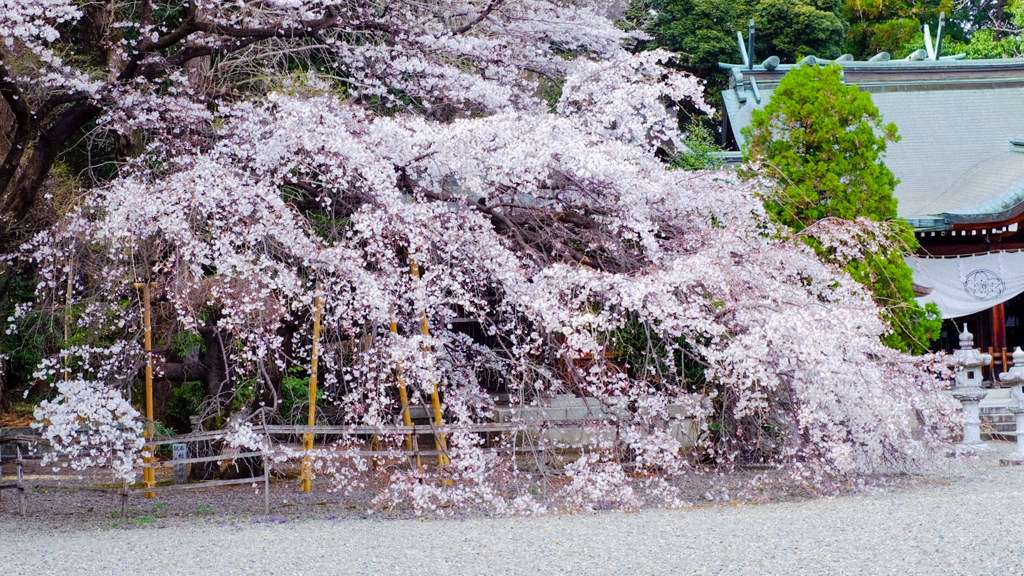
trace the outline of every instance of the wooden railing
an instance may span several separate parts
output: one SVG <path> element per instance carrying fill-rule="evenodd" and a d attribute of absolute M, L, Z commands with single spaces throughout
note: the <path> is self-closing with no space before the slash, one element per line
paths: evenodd
<path fill-rule="evenodd" d="M 1006 347 L 998 348 L 990 347 L 982 352 L 992 355 L 992 360 L 987 367 L 987 373 L 984 374 L 986 380 L 992 383 L 993 388 L 1001 387 L 998 378 L 998 374 L 1006 372 L 1013 364 L 1012 356 L 1013 350 Z"/>

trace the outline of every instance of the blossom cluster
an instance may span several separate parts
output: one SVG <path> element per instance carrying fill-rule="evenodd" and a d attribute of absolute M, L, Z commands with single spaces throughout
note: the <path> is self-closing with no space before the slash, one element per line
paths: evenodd
<path fill-rule="evenodd" d="M 140 278 L 152 280 L 163 330 L 199 333 L 210 348 L 207 390 L 255 386 L 251 414 L 275 410 L 286 371 L 311 361 L 313 317 L 323 326 L 317 350 L 322 385 L 336 420 L 383 427 L 403 422 L 399 387 L 413 406 L 429 407 L 439 393 L 445 423 L 456 426 L 444 445 L 451 463 L 437 474 L 414 467 L 395 469 L 380 502 L 408 501 L 421 510 L 468 503 L 510 513 L 537 513 L 545 509 L 526 488 L 529 469 L 548 470 L 547 455 L 524 468 L 520 454 L 576 453 L 581 456 L 564 467 L 571 507 L 636 506 L 635 478 L 683 476 L 708 457 L 721 464 L 810 464 L 829 474 L 905 470 L 936 461 L 957 419 L 952 402 L 916 359 L 881 345 L 887 328 L 870 296 L 835 263 L 827 263 L 770 222 L 759 200 L 760 183 L 729 172 L 668 171 L 654 152 L 680 139 L 669 104 L 683 100 L 707 110 L 698 80 L 664 66 L 668 53 L 630 54 L 620 46 L 624 35 L 584 5 L 526 0 L 479 3 L 450 1 L 390 3 L 385 11 L 366 3 L 208 3 L 196 39 L 215 41 L 217 32 L 242 26 L 313 27 L 329 14 L 347 14 L 319 37 L 346 79 L 341 91 L 326 72 L 301 86 L 208 109 L 167 105 L 162 95 L 134 99 L 139 109 L 107 114 L 110 129 L 157 129 L 146 153 L 24 249 L 40 273 L 40 303 L 89 302 L 80 324 L 105 320 L 119 363 L 57 383 L 62 396 L 40 408 L 62 448 L 128 466 L 140 421 L 120 395 L 124 375 L 139 368 L 140 306 L 131 286 Z M 591 427 L 573 446 L 537 431 L 531 416 L 565 394 L 594 403 Z M 316 455 L 317 469 L 344 482 L 370 469 L 354 438 Z M 472 426 L 491 421 L 507 401 L 514 430 L 497 440 L 472 433 Z M 553 113 L 536 93 L 543 77 L 565 79 Z M 235 423 L 235 446 L 266 447 L 254 428 Z M 836 238 L 861 237 L 834 221 L 821 230 Z M 209 129 L 179 140 L 188 116 Z M 103 271 L 86 279 L 71 259 Z M 669 485 L 652 481 L 666 501 L 677 501 Z M 698 434 L 688 440 L 674 432 L 692 424 Z M 83 424 L 103 431 L 75 440 Z M 552 47 L 577 51 L 569 59 Z M 381 114 L 379 101 L 397 108 Z"/>

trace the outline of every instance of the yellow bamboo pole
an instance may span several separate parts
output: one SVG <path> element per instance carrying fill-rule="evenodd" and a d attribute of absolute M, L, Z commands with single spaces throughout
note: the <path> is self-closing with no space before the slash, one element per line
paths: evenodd
<path fill-rule="evenodd" d="M 397 362 L 397 378 L 399 390 L 403 421 L 406 426 L 412 426 L 413 424 L 409 410 L 409 404 L 408 393 L 402 370 L 401 362 Z M 409 451 L 415 453 L 416 464 L 417 468 L 421 467 L 421 458 L 414 446 L 413 435 L 409 434 L 407 437 L 407 446 Z M 394 306 L 392 305 L 390 312 L 390 328 L 393 334 L 398 334 L 397 326 L 394 314 Z"/>
<path fill-rule="evenodd" d="M 311 357 L 311 372 L 309 388 L 309 403 L 308 424 L 311 426 L 315 425 L 316 417 L 316 403 L 318 360 L 318 349 L 321 327 L 322 300 L 318 294 L 315 298 L 315 308 Z M 308 453 L 313 447 L 314 434 L 306 432 L 303 436 L 303 446 L 306 453 L 302 462 L 301 475 L 301 490 L 305 492 L 311 492 L 312 464 Z M 317 289 L 319 293 L 319 284 Z"/>
<path fill-rule="evenodd" d="M 152 371 L 152 362 L 151 357 L 152 341 L 150 282 L 142 283 L 135 283 L 134 288 L 143 290 L 144 312 L 144 348 L 146 352 L 145 383 L 146 409 L 147 426 L 144 435 L 147 441 L 151 440 L 155 435 L 153 400 Z M 144 470 L 144 484 L 146 488 L 155 488 L 155 469 L 147 466 Z M 143 454 L 145 463 L 153 463 L 153 449 L 151 445 L 146 447 Z M 146 491 L 143 495 L 147 498 L 155 498 L 155 493 Z"/>
<path fill-rule="evenodd" d="M 443 419 L 438 387 L 438 382 L 431 382 L 431 397 L 434 415 L 434 424 L 439 427 L 443 425 Z M 445 467 L 449 464 L 449 460 L 447 456 L 447 447 L 446 434 L 439 432 L 435 434 L 435 441 L 436 449 L 441 452 L 438 457 L 438 463 L 439 467 Z M 425 309 L 421 316 L 421 332 L 423 336 L 429 336 L 429 326 Z M 410 268 L 412 276 L 417 279 L 421 279 L 418 265 L 415 260 L 410 259 Z M 423 351 L 425 355 L 429 353 L 425 345 Z M 445 482 L 447 485 L 450 481 Z"/>

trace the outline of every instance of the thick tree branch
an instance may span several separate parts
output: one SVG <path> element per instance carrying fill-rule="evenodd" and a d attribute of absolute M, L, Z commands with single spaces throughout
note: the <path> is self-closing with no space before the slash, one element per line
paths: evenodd
<path fill-rule="evenodd" d="M 11 214 L 15 220 L 22 220 L 34 206 L 41 187 L 57 156 L 62 150 L 64 144 L 74 133 L 99 114 L 102 108 L 90 101 L 83 101 L 73 105 L 48 127 L 41 131 L 29 157 L 24 164 L 21 172 L 4 201 L 2 207 L 3 213 Z"/>
<path fill-rule="evenodd" d="M 11 110 L 14 116 L 14 127 L 11 146 L 7 151 L 0 166 L 0 192 L 5 191 L 14 177 L 18 167 L 31 140 L 34 129 L 31 112 L 26 99 L 12 78 L 7 68 L 0 61 L 0 94 Z M 6 198 L 1 197 L 6 203 Z"/>
<path fill-rule="evenodd" d="M 464 34 L 488 17 L 494 9 L 501 5 L 505 0 L 492 0 L 488 5 L 478 16 L 468 23 L 455 30 L 453 34 L 458 35 Z"/>

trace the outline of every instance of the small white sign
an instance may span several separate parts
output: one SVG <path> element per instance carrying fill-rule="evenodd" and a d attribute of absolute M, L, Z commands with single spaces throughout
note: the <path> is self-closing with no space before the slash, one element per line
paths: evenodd
<path fill-rule="evenodd" d="M 174 480 L 175 484 L 184 484 L 188 483 L 188 479 L 189 471 L 187 463 L 174 465 Z M 172 444 L 173 456 L 173 460 L 182 460 L 187 459 L 187 445 L 183 443 Z"/>

